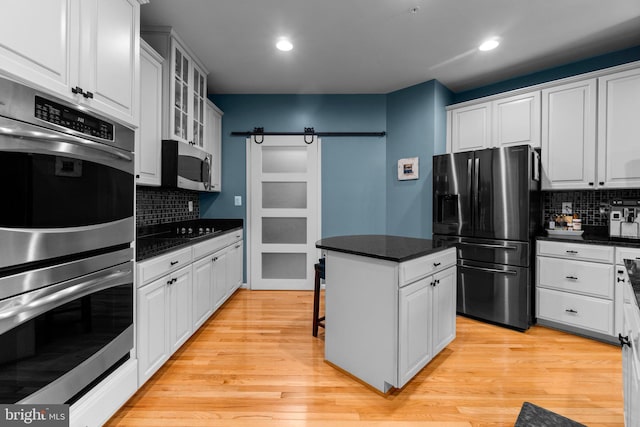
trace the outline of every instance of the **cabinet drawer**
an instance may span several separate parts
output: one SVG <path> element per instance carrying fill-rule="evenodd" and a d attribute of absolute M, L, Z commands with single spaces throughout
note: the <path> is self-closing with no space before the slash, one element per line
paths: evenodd
<path fill-rule="evenodd" d="M 614 259 L 614 248 L 609 246 L 569 243 L 563 242 L 541 241 L 537 241 L 537 254 L 560 257 L 579 260 L 612 263 Z"/>
<path fill-rule="evenodd" d="M 242 239 L 243 231 L 239 229 L 205 241 L 192 246 L 193 254 L 193 260 L 197 260 L 205 256 L 213 253 Z"/>
<path fill-rule="evenodd" d="M 537 259 L 537 266 L 538 286 L 598 297 L 602 297 L 612 299 L 614 295 L 614 268 L 612 264 L 607 264 L 543 257 L 538 256 Z"/>
<path fill-rule="evenodd" d="M 537 288 L 537 318 L 544 319 L 609 335 L 613 335 L 613 313 L 614 305 L 613 301 L 542 288 Z"/>
<path fill-rule="evenodd" d="M 192 261 L 191 247 L 190 247 L 175 251 L 138 263 L 137 269 L 138 273 L 138 278 L 137 287 L 140 287 L 159 277 L 183 267 L 191 263 Z"/>
<path fill-rule="evenodd" d="M 620 265 L 624 265 L 624 259 L 636 259 L 640 260 L 640 248 L 616 247 L 615 250 L 615 254 L 616 264 Z"/>
<path fill-rule="evenodd" d="M 401 263 L 400 266 L 399 278 L 400 286 L 406 285 L 435 272 L 447 268 L 456 264 L 456 253 L 455 248 L 451 248 L 426 256 Z"/>

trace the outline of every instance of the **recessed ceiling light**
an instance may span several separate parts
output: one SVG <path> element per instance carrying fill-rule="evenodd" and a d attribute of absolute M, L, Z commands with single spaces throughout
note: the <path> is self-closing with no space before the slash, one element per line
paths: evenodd
<path fill-rule="evenodd" d="M 482 51 L 487 51 L 495 49 L 500 43 L 497 39 L 490 39 L 485 41 L 477 48 Z"/>
<path fill-rule="evenodd" d="M 281 50 L 282 51 L 289 51 L 293 49 L 293 45 L 292 44 L 289 40 L 285 38 L 280 38 L 276 44 L 277 49 Z"/>

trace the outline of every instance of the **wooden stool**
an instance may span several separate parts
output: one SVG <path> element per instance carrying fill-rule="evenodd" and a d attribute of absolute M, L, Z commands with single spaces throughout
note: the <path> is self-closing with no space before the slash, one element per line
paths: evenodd
<path fill-rule="evenodd" d="M 313 326 L 312 333 L 315 338 L 318 334 L 318 327 L 325 327 L 324 320 L 325 322 L 325 316 L 319 316 L 320 296 L 320 280 L 325 278 L 325 259 L 321 258 L 314 266 L 315 273 L 314 294 L 313 321 Z"/>

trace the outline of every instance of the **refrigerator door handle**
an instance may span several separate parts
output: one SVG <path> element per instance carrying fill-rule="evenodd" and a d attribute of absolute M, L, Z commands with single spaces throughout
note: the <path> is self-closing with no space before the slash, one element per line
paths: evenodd
<path fill-rule="evenodd" d="M 480 247 L 485 248 L 496 249 L 513 250 L 517 250 L 518 248 L 514 246 L 505 246 L 494 244 L 471 243 L 465 242 L 460 242 L 459 244 L 463 245 Z"/>
<path fill-rule="evenodd" d="M 487 272 L 501 274 L 514 275 L 518 275 L 517 271 L 509 270 L 503 270 L 490 268 L 482 267 L 478 267 L 466 265 L 463 265 L 459 267 Z"/>
<path fill-rule="evenodd" d="M 474 230 L 479 224 L 479 168 L 480 160 L 477 156 L 474 159 L 473 186 L 473 191 L 472 196 L 473 200 L 472 205 L 473 203 L 473 211 L 472 216 L 474 220 L 474 225 L 473 223 Z"/>

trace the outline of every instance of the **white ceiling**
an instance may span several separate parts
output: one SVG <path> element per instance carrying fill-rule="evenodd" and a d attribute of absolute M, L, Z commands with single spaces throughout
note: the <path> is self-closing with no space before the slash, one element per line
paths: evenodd
<path fill-rule="evenodd" d="M 209 70 L 209 93 L 259 94 L 326 93 L 386 93 L 433 79 L 458 92 L 520 75 L 633 46 L 640 46 L 640 0 L 249 0 L 152 0 L 141 8 L 142 25 L 172 26 Z M 476 48 L 484 38 L 497 36 L 503 41 L 495 51 L 481 52 Z M 279 36 L 289 36 L 295 45 L 291 52 L 279 52 L 274 45 Z M 417 14 L 409 12 L 418 6 Z"/>

